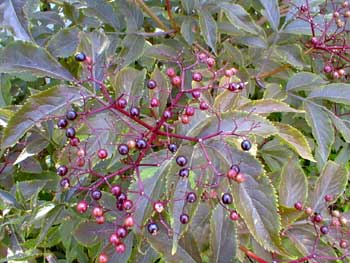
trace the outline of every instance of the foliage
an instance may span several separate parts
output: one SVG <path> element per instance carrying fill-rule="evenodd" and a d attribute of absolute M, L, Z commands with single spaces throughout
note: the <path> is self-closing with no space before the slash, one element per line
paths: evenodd
<path fill-rule="evenodd" d="M 150 0 L 91 0 L 75 1 L 5 0 L 0 5 L 0 136 L 1 140 L 0 157 L 0 262 L 114 262 L 294 262 L 350 262 L 350 227 L 348 173 L 350 154 L 350 136 L 349 31 L 350 10 L 348 1 L 207 0 L 158 1 Z"/>

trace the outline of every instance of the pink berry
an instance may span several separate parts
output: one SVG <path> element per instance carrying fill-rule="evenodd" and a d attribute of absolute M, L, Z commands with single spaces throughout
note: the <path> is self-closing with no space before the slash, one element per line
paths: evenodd
<path fill-rule="evenodd" d="M 120 243 L 118 244 L 117 244 L 115 248 L 116 252 L 121 254 L 125 252 L 126 248 L 125 244 L 124 243 Z"/>
<path fill-rule="evenodd" d="M 176 73 L 174 69 L 175 68 L 168 68 L 166 71 L 167 76 L 170 78 L 174 77 L 175 75 L 176 77 Z"/>
<path fill-rule="evenodd" d="M 98 217 L 103 215 L 103 211 L 102 207 L 98 206 L 96 206 L 95 208 L 94 206 L 92 213 L 94 217 Z"/>
<path fill-rule="evenodd" d="M 203 100 L 200 104 L 199 108 L 201 109 L 199 110 L 207 110 L 209 108 L 208 104 L 204 101 Z"/>
<path fill-rule="evenodd" d="M 134 220 L 132 216 L 127 216 L 124 220 L 124 226 L 129 228 L 134 226 Z"/>
<path fill-rule="evenodd" d="M 156 98 L 152 98 L 150 104 L 152 108 L 158 107 L 160 105 L 160 101 Z"/>
<path fill-rule="evenodd" d="M 208 67 L 213 67 L 215 64 L 215 59 L 211 57 L 207 58 L 206 64 L 207 62 Z"/>
<path fill-rule="evenodd" d="M 100 254 L 98 259 L 99 263 L 107 263 L 108 261 L 108 256 L 104 253 L 102 253 Z"/>
<path fill-rule="evenodd" d="M 298 201 L 298 203 L 297 201 L 294 205 L 295 209 L 300 211 L 304 208 L 303 207 L 302 203 Z"/>
<path fill-rule="evenodd" d="M 236 210 L 232 210 L 230 213 L 230 219 L 233 221 L 237 221 L 239 218 L 240 217 Z"/>
<path fill-rule="evenodd" d="M 107 150 L 103 149 L 99 149 L 97 155 L 98 153 L 98 157 L 101 159 L 103 159 L 107 158 L 108 154 Z"/>
<path fill-rule="evenodd" d="M 78 203 L 76 208 L 79 213 L 85 213 L 87 211 L 88 205 L 86 201 L 83 200 Z"/>
<path fill-rule="evenodd" d="M 333 69 L 330 65 L 325 65 L 323 70 L 324 70 L 325 73 L 331 73 Z"/>
<path fill-rule="evenodd" d="M 114 232 L 109 238 L 109 242 L 114 245 L 118 244 L 120 241 L 118 237 Z"/>
<path fill-rule="evenodd" d="M 172 85 L 173 85 L 177 87 L 179 87 L 181 84 L 181 78 L 178 76 L 174 76 L 171 80 Z"/>
<path fill-rule="evenodd" d="M 327 202 L 331 202 L 333 199 L 332 195 L 327 194 L 326 196 L 325 194 L 324 200 Z"/>
<path fill-rule="evenodd" d="M 198 82 L 200 82 L 202 79 L 203 78 L 201 73 L 197 72 L 192 75 L 192 80 Z"/>

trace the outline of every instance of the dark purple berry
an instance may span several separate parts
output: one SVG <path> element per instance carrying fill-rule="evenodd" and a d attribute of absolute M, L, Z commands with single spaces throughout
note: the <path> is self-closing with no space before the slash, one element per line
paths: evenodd
<path fill-rule="evenodd" d="M 171 111 L 167 110 L 166 109 L 163 113 L 163 117 L 166 119 L 168 119 L 172 117 L 172 115 Z"/>
<path fill-rule="evenodd" d="M 60 176 L 65 176 L 68 172 L 68 168 L 66 167 L 68 166 L 62 165 L 58 167 L 56 171 L 56 173 Z"/>
<path fill-rule="evenodd" d="M 147 86 L 149 89 L 153 89 L 157 87 L 157 85 L 156 81 L 151 79 L 151 80 L 148 81 Z"/>
<path fill-rule="evenodd" d="M 193 192 L 189 192 L 186 197 L 187 202 L 192 203 L 194 203 L 197 199 L 197 197 L 195 193 Z"/>
<path fill-rule="evenodd" d="M 238 89 L 241 90 L 245 88 L 245 86 L 244 82 L 240 82 L 239 84 L 238 82 Z"/>
<path fill-rule="evenodd" d="M 123 98 L 121 98 L 117 100 L 116 105 L 117 108 L 124 109 L 127 105 L 127 100 Z"/>
<path fill-rule="evenodd" d="M 127 200 L 127 198 L 126 194 L 122 192 L 117 198 L 117 202 L 122 203 L 126 200 Z"/>
<path fill-rule="evenodd" d="M 231 204 L 233 202 L 233 198 L 231 194 L 229 193 L 224 193 L 222 196 L 222 202 L 225 204 Z"/>
<path fill-rule="evenodd" d="M 59 119 L 57 123 L 58 128 L 62 129 L 67 127 L 68 123 L 69 122 L 65 119 Z"/>
<path fill-rule="evenodd" d="M 153 235 L 156 235 L 159 230 L 159 228 L 157 224 L 155 223 L 149 223 L 147 227 L 149 233 Z"/>
<path fill-rule="evenodd" d="M 126 199 L 123 203 L 123 206 L 124 210 L 128 210 L 132 209 L 133 205 L 133 202 L 132 201 L 127 199 L 127 201 Z"/>
<path fill-rule="evenodd" d="M 180 222 L 183 224 L 187 224 L 189 221 L 189 216 L 186 214 L 184 213 L 180 215 Z"/>
<path fill-rule="evenodd" d="M 70 186 L 70 182 L 68 178 L 63 178 L 62 180 L 61 178 L 60 185 L 62 188 L 68 188 Z"/>
<path fill-rule="evenodd" d="M 201 93 L 198 91 L 194 91 L 192 92 L 192 96 L 194 99 L 198 99 L 200 97 Z"/>
<path fill-rule="evenodd" d="M 200 102 L 199 108 L 201 109 L 199 110 L 206 110 L 210 107 L 209 106 L 205 101 L 201 101 L 203 102 Z"/>
<path fill-rule="evenodd" d="M 116 229 L 116 234 L 118 238 L 122 238 L 126 237 L 127 233 L 127 229 L 125 227 L 121 226 Z"/>
<path fill-rule="evenodd" d="M 140 109 L 137 107 L 131 107 L 130 111 L 130 115 L 133 117 L 138 117 L 140 114 Z"/>
<path fill-rule="evenodd" d="M 140 150 L 145 149 L 147 146 L 147 142 L 143 139 L 138 139 L 136 142 L 136 147 Z"/>
<path fill-rule="evenodd" d="M 67 127 L 66 133 L 66 137 L 70 138 L 71 139 L 75 137 L 76 133 L 75 129 L 73 127 L 69 127 L 68 129 Z"/>
<path fill-rule="evenodd" d="M 320 228 L 320 232 L 325 235 L 328 234 L 329 230 L 330 229 L 326 226 L 321 226 Z"/>
<path fill-rule="evenodd" d="M 178 165 L 183 167 L 184 166 L 187 164 L 187 158 L 184 156 L 179 156 L 176 158 L 176 162 Z"/>
<path fill-rule="evenodd" d="M 113 187 L 112 185 L 111 192 L 114 196 L 119 197 L 122 192 L 122 190 L 120 186 L 118 185 L 114 185 Z"/>
<path fill-rule="evenodd" d="M 95 200 L 100 200 L 102 196 L 102 192 L 101 191 L 96 189 L 97 190 L 93 190 L 91 193 L 91 197 Z"/>
<path fill-rule="evenodd" d="M 75 55 L 75 59 L 80 62 L 81 62 L 85 61 L 86 57 L 86 55 L 84 53 L 80 52 Z"/>
<path fill-rule="evenodd" d="M 118 147 L 118 152 L 122 155 L 127 155 L 129 153 L 129 149 L 128 145 L 124 144 L 120 144 Z"/>
<path fill-rule="evenodd" d="M 179 176 L 185 178 L 183 177 L 188 177 L 189 175 L 189 169 L 187 168 L 182 168 L 181 170 L 180 168 L 179 175 Z"/>
<path fill-rule="evenodd" d="M 173 143 L 172 143 L 168 145 L 168 148 L 170 152 L 175 153 L 177 150 L 177 145 Z"/>
<path fill-rule="evenodd" d="M 236 92 L 238 89 L 238 87 L 236 83 L 230 83 L 228 86 L 228 90 L 234 92 Z"/>
<path fill-rule="evenodd" d="M 320 215 L 321 214 L 315 213 L 312 219 L 313 219 L 314 222 L 319 223 L 323 220 L 322 216 Z"/>
<path fill-rule="evenodd" d="M 68 111 L 66 114 L 66 118 L 69 120 L 74 120 L 76 119 L 78 115 L 77 115 L 76 111 L 72 110 Z"/>
<path fill-rule="evenodd" d="M 249 151 L 251 148 L 251 142 L 248 140 L 246 139 L 241 142 L 241 146 L 242 150 L 247 151 Z"/>

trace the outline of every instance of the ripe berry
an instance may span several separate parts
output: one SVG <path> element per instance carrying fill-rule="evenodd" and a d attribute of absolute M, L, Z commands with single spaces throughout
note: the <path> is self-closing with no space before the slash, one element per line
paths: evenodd
<path fill-rule="evenodd" d="M 189 221 L 189 216 L 186 214 L 184 213 L 180 215 L 180 222 L 183 224 L 187 224 Z"/>
<path fill-rule="evenodd" d="M 238 165 L 232 165 L 227 174 L 227 177 L 230 179 L 235 179 L 239 173 L 240 171 L 240 169 Z"/>
<path fill-rule="evenodd" d="M 215 61 L 214 58 L 209 57 L 209 59 L 208 57 L 206 62 L 209 68 L 210 67 L 211 67 L 215 65 Z"/>
<path fill-rule="evenodd" d="M 86 201 L 83 200 L 78 203 L 76 208 L 79 213 L 85 213 L 87 211 L 88 205 Z"/>
<path fill-rule="evenodd" d="M 188 124 L 190 121 L 189 117 L 186 115 L 182 115 L 181 118 L 181 122 L 184 124 Z"/>
<path fill-rule="evenodd" d="M 98 206 L 96 206 L 95 208 L 94 206 L 92 213 L 94 217 L 99 217 L 103 215 L 103 211 L 102 207 Z"/>
<path fill-rule="evenodd" d="M 147 227 L 149 233 L 153 235 L 156 235 L 159 230 L 159 228 L 157 224 L 155 223 L 149 223 Z"/>
<path fill-rule="evenodd" d="M 80 62 L 82 62 L 86 60 L 86 55 L 84 53 L 80 52 L 75 55 L 75 59 Z"/>
<path fill-rule="evenodd" d="M 140 109 L 137 107 L 133 107 L 135 106 L 131 107 L 130 111 L 130 115 L 133 117 L 138 117 L 140 114 Z"/>
<path fill-rule="evenodd" d="M 233 200 L 232 195 L 229 193 L 224 193 L 222 196 L 222 202 L 225 204 L 231 204 Z"/>
<path fill-rule="evenodd" d="M 123 226 L 119 226 L 116 230 L 116 234 L 118 238 L 122 238 L 126 237 L 127 233 L 127 229 Z"/>
<path fill-rule="evenodd" d="M 327 202 L 331 202 L 333 199 L 332 195 L 327 194 L 326 196 L 325 194 L 324 200 Z"/>
<path fill-rule="evenodd" d="M 164 119 L 168 119 L 172 117 L 172 115 L 171 111 L 167 110 L 166 109 L 163 113 L 163 115 Z"/>
<path fill-rule="evenodd" d="M 181 155 L 182 156 L 178 156 L 176 159 L 176 163 L 180 166 L 182 167 L 186 165 L 187 163 L 187 159 L 186 157 Z"/>
<path fill-rule="evenodd" d="M 103 149 L 99 149 L 97 153 L 98 154 L 98 158 L 100 159 L 104 159 L 107 158 L 108 154 L 107 150 Z"/>
<path fill-rule="evenodd" d="M 194 99 L 198 99 L 200 97 L 201 93 L 198 91 L 194 91 L 192 92 L 192 96 Z"/>
<path fill-rule="evenodd" d="M 317 213 L 315 213 L 312 219 L 314 221 L 312 222 L 320 223 L 323 219 L 321 215 Z"/>
<path fill-rule="evenodd" d="M 101 253 L 99 256 L 98 261 L 100 263 L 107 263 L 108 261 L 108 257 L 105 253 Z"/>
<path fill-rule="evenodd" d="M 134 220 L 132 216 L 127 216 L 124 220 L 124 226 L 129 228 L 134 226 Z"/>
<path fill-rule="evenodd" d="M 139 139 L 136 141 L 136 145 L 137 149 L 141 150 L 146 148 L 147 146 L 147 142 L 143 139 Z"/>
<path fill-rule="evenodd" d="M 57 123 L 58 128 L 62 129 L 67 127 L 68 123 L 69 122 L 65 119 L 59 119 Z"/>
<path fill-rule="evenodd" d="M 147 86 L 149 89 L 153 89 L 157 87 L 157 85 L 156 81 L 151 79 L 151 80 L 148 81 Z"/>
<path fill-rule="evenodd" d="M 185 113 L 184 114 L 188 116 L 193 116 L 195 113 L 195 109 L 193 107 L 187 106 L 185 109 Z"/>
<path fill-rule="evenodd" d="M 122 109 L 126 108 L 127 104 L 127 100 L 123 98 L 119 98 L 116 103 L 116 107 Z"/>
<path fill-rule="evenodd" d="M 109 242 L 114 245 L 118 244 L 120 241 L 118 237 L 114 232 L 109 238 Z"/>
<path fill-rule="evenodd" d="M 175 76 L 176 74 L 175 70 L 173 69 L 175 68 L 168 68 L 166 71 L 167 76 L 171 78 Z"/>
<path fill-rule="evenodd" d="M 68 178 L 63 178 L 62 180 L 61 178 L 60 185 L 61 187 L 65 189 L 66 189 L 70 186 L 70 182 Z"/>
<path fill-rule="evenodd" d="M 129 140 L 127 143 L 128 148 L 130 149 L 134 149 L 136 147 L 136 143 L 135 140 Z"/>
<path fill-rule="evenodd" d="M 71 139 L 75 137 L 76 133 L 75 129 L 73 127 L 69 127 L 68 129 L 67 127 L 66 133 L 66 137 L 70 138 Z"/>
<path fill-rule="evenodd" d="M 181 78 L 178 76 L 174 76 L 171 80 L 172 85 L 173 85 L 177 87 L 181 85 Z"/>
<path fill-rule="evenodd" d="M 127 201 L 127 195 L 126 194 L 122 192 L 123 193 L 119 193 L 121 194 L 117 197 L 117 202 L 122 204 L 126 199 Z"/>
<path fill-rule="evenodd" d="M 344 249 L 348 247 L 348 242 L 345 240 L 341 240 L 339 244 L 340 247 Z"/>
<path fill-rule="evenodd" d="M 158 201 L 153 204 L 153 208 L 156 212 L 160 213 L 164 210 L 164 206 L 162 202 Z"/>
<path fill-rule="evenodd" d="M 325 235 L 328 234 L 329 230 L 330 229 L 326 226 L 321 226 L 320 228 L 320 232 Z"/>
<path fill-rule="evenodd" d="M 233 69 L 226 69 L 224 73 L 225 76 L 228 77 L 228 78 L 233 76 L 234 74 L 232 70 Z"/>
<path fill-rule="evenodd" d="M 125 244 L 120 242 L 120 243 L 117 244 L 115 248 L 116 252 L 120 254 L 124 253 L 126 249 L 126 248 Z"/>
<path fill-rule="evenodd" d="M 332 66 L 328 65 L 325 65 L 323 70 L 324 70 L 325 73 L 331 73 L 333 69 Z"/>
<path fill-rule="evenodd" d="M 91 192 L 91 197 L 95 200 L 100 200 L 102 196 L 102 192 L 100 190 L 96 189 Z"/>
<path fill-rule="evenodd" d="M 298 202 L 295 203 L 294 206 L 295 209 L 300 211 L 304 208 L 303 207 L 302 203 L 298 201 Z"/>
<path fill-rule="evenodd" d="M 78 115 L 77 115 L 76 111 L 72 110 L 68 111 L 66 114 L 66 118 L 69 120 L 74 120 L 76 119 Z"/>
<path fill-rule="evenodd" d="M 177 145 L 173 143 L 172 143 L 168 145 L 168 148 L 170 152 L 175 153 L 177 150 Z"/>
<path fill-rule="evenodd" d="M 300 11 L 303 12 L 307 12 L 308 10 L 307 6 L 304 4 L 300 6 Z"/>
<path fill-rule="evenodd" d="M 312 37 L 311 39 L 311 43 L 314 45 L 318 44 L 319 42 L 317 38 L 318 37 Z"/>
<path fill-rule="evenodd" d="M 228 88 L 228 90 L 232 92 L 236 92 L 238 89 L 238 85 L 235 83 L 229 83 Z"/>
<path fill-rule="evenodd" d="M 238 88 L 239 90 L 243 90 L 245 87 L 245 83 L 244 82 L 240 82 L 239 84 L 238 82 Z"/>
<path fill-rule="evenodd" d="M 202 81 L 202 77 L 203 78 L 201 73 L 197 72 L 192 75 L 192 80 L 198 82 Z"/>
<path fill-rule="evenodd" d="M 178 173 L 180 177 L 183 177 L 184 178 L 189 176 L 189 169 L 187 168 L 184 168 L 180 169 L 179 173 Z"/>
<path fill-rule="evenodd" d="M 154 108 L 159 106 L 160 105 L 160 101 L 156 98 L 152 98 L 150 104 L 151 107 Z"/>
<path fill-rule="evenodd" d="M 251 148 L 251 142 L 248 140 L 246 139 L 241 142 L 241 146 L 242 150 L 247 151 L 249 151 Z"/>
<path fill-rule="evenodd" d="M 197 197 L 195 193 L 193 192 L 189 192 L 186 197 L 187 202 L 192 203 L 194 203 L 197 199 Z"/>
<path fill-rule="evenodd" d="M 118 185 L 114 185 L 113 187 L 112 185 L 111 192 L 114 196 L 119 197 L 122 192 L 122 190 L 120 186 Z"/>
<path fill-rule="evenodd" d="M 79 138 L 75 137 L 71 139 L 70 140 L 69 142 L 71 146 L 76 147 L 78 146 L 80 142 Z"/>
<path fill-rule="evenodd" d="M 65 176 L 68 172 L 68 168 L 66 167 L 68 166 L 62 165 L 58 167 L 56 171 L 56 173 L 60 176 Z"/>
<path fill-rule="evenodd" d="M 118 150 L 119 154 L 123 155 L 127 155 L 129 153 L 129 149 L 128 145 L 124 144 L 120 144 L 118 147 Z"/>
<path fill-rule="evenodd" d="M 240 217 L 236 210 L 232 210 L 230 213 L 230 219 L 233 221 L 237 221 L 239 218 Z"/>
<path fill-rule="evenodd" d="M 132 200 L 125 200 L 123 203 L 123 208 L 124 210 L 128 210 L 132 209 L 133 205 L 133 204 Z"/>
<path fill-rule="evenodd" d="M 210 107 L 208 105 L 205 101 L 201 101 L 203 102 L 200 102 L 199 108 L 201 109 L 199 110 L 206 110 Z"/>

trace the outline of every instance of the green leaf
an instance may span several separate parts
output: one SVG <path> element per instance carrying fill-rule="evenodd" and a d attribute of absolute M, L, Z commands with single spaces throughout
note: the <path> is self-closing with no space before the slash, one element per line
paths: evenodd
<path fill-rule="evenodd" d="M 28 20 L 26 15 L 24 11 L 25 6 L 27 1 L 23 0 L 4 0 L 0 5 L 0 21 L 1 27 L 9 28 L 15 38 L 20 40 L 27 41 L 31 41 L 30 33 L 28 27 Z"/>
<path fill-rule="evenodd" d="M 56 207 L 55 206 L 54 210 L 50 211 L 49 215 L 43 220 L 42 227 L 39 235 L 36 241 L 36 245 L 38 245 L 46 238 L 47 234 L 50 229 L 55 223 L 57 219 L 60 215 L 63 210 L 63 206 L 61 205 Z"/>
<path fill-rule="evenodd" d="M 276 0 L 260 0 L 260 2 L 263 6 L 264 7 L 264 11 L 262 13 L 268 20 L 272 28 L 276 31 L 278 30 L 278 28 L 280 20 L 280 15 L 278 1 Z"/>
<path fill-rule="evenodd" d="M 83 95 L 88 97 L 87 91 L 83 89 L 79 89 L 63 85 L 60 85 L 39 93 L 29 98 L 25 104 L 12 116 L 4 132 L 2 140 L 2 149 L 9 147 L 16 143 L 29 129 L 38 123 L 45 120 L 62 111 L 71 103 L 81 99 Z"/>
<path fill-rule="evenodd" d="M 17 202 L 15 197 L 9 193 L 5 191 L 0 189 L 0 201 L 1 199 L 0 205 L 1 209 L 5 209 L 10 206 L 10 207 L 21 208 L 21 207 Z"/>
<path fill-rule="evenodd" d="M 238 106 L 238 110 L 249 112 L 251 112 L 255 114 L 263 114 L 268 113 L 283 112 L 304 113 L 304 111 L 303 110 L 299 110 L 292 108 L 287 104 L 283 102 L 277 100 L 271 99 L 262 99 L 260 100 L 254 100 L 247 103 L 239 107 Z"/>
<path fill-rule="evenodd" d="M 332 161 L 328 161 L 323 169 L 319 178 L 317 179 L 314 190 L 311 195 L 311 206 L 313 210 L 319 212 L 324 209 L 327 209 L 327 205 L 325 205 L 324 197 L 328 194 L 334 197 L 332 202 L 335 202 L 338 197 L 343 193 L 346 187 L 348 180 L 349 174 L 346 168 Z"/>
<path fill-rule="evenodd" d="M 122 67 L 128 66 L 130 64 L 134 62 L 139 58 L 142 56 L 144 50 L 145 42 L 144 38 L 142 36 L 136 35 L 127 35 L 123 40 L 122 44 L 123 48 L 119 54 L 118 59 L 122 61 L 121 64 Z"/>
<path fill-rule="evenodd" d="M 293 207 L 294 209 L 294 204 L 299 201 L 303 203 L 306 201 L 308 194 L 308 182 L 306 177 L 299 163 L 289 161 L 285 163 L 285 164 L 281 172 L 281 176 L 279 190 L 279 203 L 286 207 Z"/>
<path fill-rule="evenodd" d="M 214 52 L 216 51 L 217 33 L 217 27 L 216 22 L 213 18 L 211 14 L 206 10 L 202 9 L 199 13 L 199 24 L 201 31 L 201 33 L 205 40 L 207 44 Z"/>
<path fill-rule="evenodd" d="M 112 26 L 118 31 L 122 29 L 121 26 L 121 19 L 119 15 L 115 10 L 113 6 L 108 1 L 100 0 L 87 0 L 88 11 L 100 19 L 107 24 L 111 25 Z"/>
<path fill-rule="evenodd" d="M 242 6 L 225 2 L 222 2 L 217 5 L 224 11 L 224 12 L 228 19 L 234 27 L 252 34 L 257 34 L 257 29 L 256 25 L 253 24 L 249 15 Z"/>
<path fill-rule="evenodd" d="M 98 224 L 94 222 L 81 222 L 74 231 L 73 234 L 76 240 L 80 243 L 85 246 L 90 247 L 97 244 L 99 242 L 101 242 L 111 235 L 115 230 L 115 226 L 111 223 Z"/>
<path fill-rule="evenodd" d="M 297 91 L 302 90 L 306 91 L 316 89 L 321 87 L 327 83 L 327 82 L 320 77 L 320 75 L 315 74 L 307 72 L 299 72 L 301 73 L 297 73 L 290 78 L 287 84 L 286 89 L 288 91 Z"/>
<path fill-rule="evenodd" d="M 235 223 L 228 218 L 229 212 L 224 209 L 221 205 L 217 205 L 212 214 L 210 221 L 210 231 L 211 235 L 210 242 L 211 251 L 212 253 L 210 262 L 225 263 L 236 262 L 237 244 L 237 236 Z"/>
<path fill-rule="evenodd" d="M 346 142 L 349 143 L 350 143 L 350 122 L 347 120 L 342 119 L 337 116 L 332 112 L 329 110 L 327 110 L 328 115 L 332 121 L 333 124 L 336 128 L 341 134 Z"/>
<path fill-rule="evenodd" d="M 197 23 L 193 18 L 189 17 L 186 16 L 183 21 L 181 25 L 181 33 L 184 38 L 189 45 L 192 45 L 195 39 L 195 35 L 196 31 Z"/>
<path fill-rule="evenodd" d="M 37 76 L 47 76 L 58 79 L 70 81 L 73 81 L 74 79 L 72 75 L 44 49 L 29 42 L 15 41 L 6 46 L 2 51 L 0 57 L 0 71 L 8 73 L 29 72 Z"/>
<path fill-rule="evenodd" d="M 0 107 L 3 107 L 9 105 L 11 102 L 11 93 L 10 95 L 11 84 L 10 80 L 7 78 L 5 74 L 0 74 Z"/>
<path fill-rule="evenodd" d="M 333 102 L 347 104 L 345 105 L 350 105 L 350 84 L 340 83 L 333 83 L 325 86 L 321 89 L 314 90 L 309 94 L 308 99 L 317 98 L 325 99 Z"/>
<path fill-rule="evenodd" d="M 142 12 L 139 7 L 135 4 L 130 3 L 132 2 L 122 1 L 118 1 L 117 4 L 119 7 L 125 18 L 127 25 L 127 31 L 130 32 L 135 32 L 143 25 L 144 17 Z"/>
<path fill-rule="evenodd" d="M 192 14 L 192 12 L 195 7 L 195 1 L 191 0 L 181 0 L 182 5 L 187 14 Z"/>
<path fill-rule="evenodd" d="M 325 111 L 319 107 L 309 102 L 305 102 L 304 106 L 306 111 L 306 119 L 308 123 L 312 130 L 312 133 L 318 145 L 317 150 L 315 154 L 317 160 L 322 162 L 320 164 L 322 167 L 326 162 L 330 153 L 334 140 L 334 130 L 330 119 Z"/>
<path fill-rule="evenodd" d="M 50 38 L 50 39 L 47 44 L 47 48 L 50 53 L 54 56 L 57 57 L 61 57 L 65 58 L 70 56 L 76 51 L 80 41 L 79 34 L 80 31 L 75 27 L 69 27 L 71 28 L 66 28 L 60 31 Z"/>
<path fill-rule="evenodd" d="M 154 45 L 147 47 L 144 53 L 145 56 L 150 57 L 155 59 L 164 60 L 171 60 L 178 56 L 178 53 L 181 51 L 177 49 L 168 45 L 162 44 L 156 44 L 158 45 Z"/>
<path fill-rule="evenodd" d="M 315 161 L 312 155 L 311 149 L 306 138 L 305 137 L 300 131 L 293 127 L 287 124 L 282 123 L 274 122 L 275 127 L 278 129 L 278 137 L 282 139 L 283 143 L 284 142 L 296 151 L 302 158 L 315 162 Z"/>

